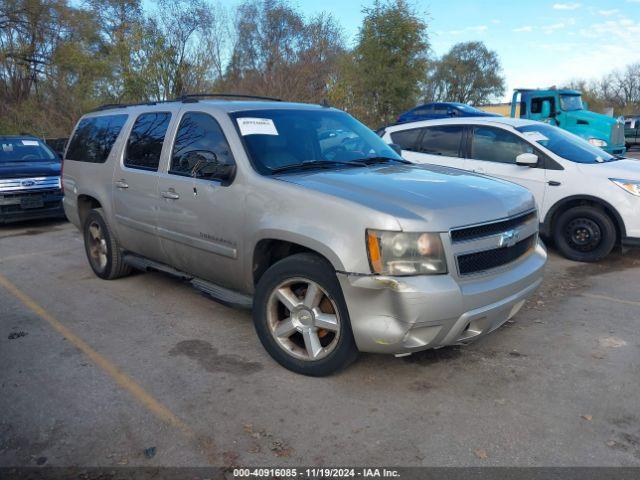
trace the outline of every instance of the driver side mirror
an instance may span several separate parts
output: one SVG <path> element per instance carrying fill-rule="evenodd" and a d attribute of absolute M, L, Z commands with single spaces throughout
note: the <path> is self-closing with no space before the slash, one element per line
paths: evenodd
<path fill-rule="evenodd" d="M 536 167 L 538 164 L 538 156 L 532 153 L 521 153 L 516 158 L 516 164 L 520 166 L 527 167 Z"/>
<path fill-rule="evenodd" d="M 402 155 L 402 148 L 398 145 L 394 143 L 388 144 L 388 146 L 400 156 Z"/>
<path fill-rule="evenodd" d="M 219 162 L 216 153 L 206 150 L 193 150 L 185 155 L 184 161 L 190 166 L 190 176 L 194 178 L 212 180 L 217 180 L 221 182 L 223 186 L 228 184 L 233 178 L 236 169 L 235 165 L 224 164 Z"/>

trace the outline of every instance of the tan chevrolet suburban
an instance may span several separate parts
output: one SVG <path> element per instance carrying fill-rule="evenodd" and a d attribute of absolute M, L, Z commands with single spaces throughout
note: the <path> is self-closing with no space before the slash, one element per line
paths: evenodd
<path fill-rule="evenodd" d="M 189 95 L 173 102 L 105 107 L 81 117 L 66 150 L 63 166 L 64 209 L 69 219 L 83 232 L 89 264 L 98 277 L 115 280 L 134 269 L 163 271 L 189 280 L 194 286 L 224 303 L 252 308 L 255 327 L 262 344 L 276 361 L 295 372 L 316 376 L 328 374 L 351 363 L 359 351 L 404 355 L 420 350 L 470 342 L 494 330 L 512 317 L 540 284 L 547 253 L 538 238 L 538 220 L 533 195 L 518 185 L 444 167 L 411 165 L 369 129 L 344 112 L 331 107 L 255 99 L 238 101 Z"/>

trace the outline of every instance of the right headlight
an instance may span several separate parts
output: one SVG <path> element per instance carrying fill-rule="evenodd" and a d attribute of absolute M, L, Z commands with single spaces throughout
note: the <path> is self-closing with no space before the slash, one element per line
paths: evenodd
<path fill-rule="evenodd" d="M 600 148 L 605 147 L 607 146 L 607 142 L 604 140 L 596 138 L 589 138 L 588 141 L 592 146 L 598 147 Z"/>
<path fill-rule="evenodd" d="M 609 178 L 615 184 L 629 193 L 636 196 L 640 196 L 640 181 L 629 180 L 623 179 Z"/>
<path fill-rule="evenodd" d="M 447 264 L 441 239 L 438 233 L 424 233 L 385 231 L 366 229 L 366 245 L 372 273 L 395 276 L 439 274 L 447 274 Z"/>

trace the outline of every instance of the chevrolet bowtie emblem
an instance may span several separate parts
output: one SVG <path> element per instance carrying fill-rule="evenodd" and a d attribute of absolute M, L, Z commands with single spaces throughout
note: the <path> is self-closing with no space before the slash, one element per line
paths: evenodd
<path fill-rule="evenodd" d="M 504 232 L 500 235 L 498 243 L 498 247 L 511 247 L 515 245 L 518 241 L 520 237 L 520 232 L 516 230 L 511 230 Z"/>

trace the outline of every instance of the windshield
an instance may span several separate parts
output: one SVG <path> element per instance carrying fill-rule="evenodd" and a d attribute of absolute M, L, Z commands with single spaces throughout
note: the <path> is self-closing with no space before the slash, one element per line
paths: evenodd
<path fill-rule="evenodd" d="M 388 158 L 392 160 L 403 161 L 400 157 L 374 132 L 344 112 L 328 109 L 309 110 L 272 109 L 238 112 L 231 115 L 236 121 L 254 166 L 259 173 L 270 174 L 290 166 L 315 162 L 319 168 L 336 168 L 353 167 L 356 160 Z"/>
<path fill-rule="evenodd" d="M 52 161 L 58 159 L 52 150 L 42 142 L 36 139 L 5 138 L 0 140 L 2 147 L 0 151 L 0 163 L 17 162 L 25 162 Z"/>
<path fill-rule="evenodd" d="M 582 110 L 583 108 L 582 100 L 580 95 L 560 95 L 560 103 L 562 111 L 571 111 Z"/>
<path fill-rule="evenodd" d="M 482 111 L 478 109 L 468 105 L 463 105 L 456 105 L 455 107 L 460 110 L 466 112 L 471 113 L 475 113 L 480 112 Z"/>
<path fill-rule="evenodd" d="M 596 147 L 593 146 L 583 139 L 560 128 L 541 123 L 534 125 L 530 125 L 516 128 L 521 132 L 531 141 L 538 143 L 557 155 L 563 158 L 577 163 L 590 164 L 615 161 L 617 158 Z"/>

